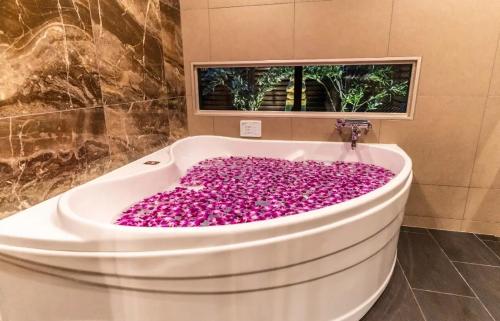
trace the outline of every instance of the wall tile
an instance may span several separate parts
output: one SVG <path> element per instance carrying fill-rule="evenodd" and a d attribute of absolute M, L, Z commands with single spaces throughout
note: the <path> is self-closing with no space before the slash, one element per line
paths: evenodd
<path fill-rule="evenodd" d="M 480 233 L 491 235 L 500 235 L 500 223 L 479 221 L 463 220 L 461 230 L 465 232 L 469 232 Z"/>
<path fill-rule="evenodd" d="M 447 230 L 456 231 L 461 231 L 461 226 L 462 220 L 457 219 L 453 219 L 432 217 L 425 217 L 405 215 L 403 221 L 403 225 L 408 226 L 415 227 L 430 228 Z"/>
<path fill-rule="evenodd" d="M 88 2 L 77 2 L 69 0 L 61 0 L 56 2 L 61 6 L 60 13 L 64 26 L 66 54 L 67 54 L 67 76 L 69 103 L 72 108 L 79 108 L 97 106 L 102 104 L 102 100 L 96 55 L 96 47 L 94 42 L 90 10 Z"/>
<path fill-rule="evenodd" d="M 188 127 L 189 135 L 193 136 L 200 135 L 214 135 L 214 116 L 204 116 L 194 115 L 195 112 L 193 104 L 193 100 L 191 96 L 186 96 L 188 115 Z"/>
<path fill-rule="evenodd" d="M 180 0 L 180 4 L 181 10 L 201 9 L 209 8 L 208 7 L 208 0 Z"/>
<path fill-rule="evenodd" d="M 201 8 L 206 10 L 191 10 L 183 12 L 183 23 L 190 35 L 184 34 L 184 42 L 191 42 L 191 48 L 184 51 L 195 58 L 185 57 L 186 67 L 193 61 L 288 59 L 288 52 L 294 51 L 293 57 L 308 59 L 352 57 L 423 56 L 423 64 L 415 121 L 374 121 L 374 131 L 360 140 L 366 142 L 397 143 L 407 151 L 414 161 L 415 181 L 409 200 L 405 222 L 415 225 L 456 230 L 473 228 L 486 229 L 478 220 L 491 219 L 491 213 L 479 218 L 469 217 L 462 223 L 469 184 L 479 187 L 497 187 L 500 158 L 497 162 L 496 124 L 500 122 L 497 116 L 497 97 L 490 97 L 485 111 L 484 126 L 480 134 L 481 118 L 491 77 L 490 95 L 500 95 L 500 63 L 496 64 L 492 78 L 491 73 L 500 31 L 500 2 L 492 0 L 484 0 L 460 2 L 449 0 L 443 2 L 398 0 L 384 0 L 375 2 L 338 0 L 321 1 L 295 0 L 295 21 L 291 28 L 283 10 L 276 10 L 289 6 L 281 3 L 289 0 L 246 0 L 230 1 L 222 0 L 194 1 L 183 0 L 182 6 L 190 9 Z M 231 136 L 239 136 L 239 118 L 203 116 L 195 116 L 191 97 L 188 97 L 189 134 L 223 134 Z M 333 131 L 334 119 L 291 118 L 291 138 L 299 140 L 341 141 L 340 137 Z M 282 128 L 265 136 L 289 135 Z M 485 213 L 498 206 L 488 198 Z M 291 42 L 285 41 L 287 31 L 294 34 Z M 294 42 L 293 51 L 283 47 Z M 474 161 L 478 137 L 477 159 Z M 191 11 L 189 19 L 184 16 Z M 191 87 L 190 78 L 186 86 Z M 498 62 L 500 52 L 496 52 Z M 474 192 L 468 197 L 476 197 Z M 189 87 L 188 95 L 193 93 Z"/>
<path fill-rule="evenodd" d="M 0 14 L 0 117 L 57 111 L 75 107 L 94 106 L 100 104 L 101 99 L 94 46 L 88 4 L 80 2 L 74 3 L 67 1 L 48 0 L 43 2 L 4 0 Z M 60 3 L 61 9 L 57 8 Z"/>
<path fill-rule="evenodd" d="M 181 16 L 178 1 L 168 0 L 160 0 L 161 26 L 161 36 L 164 56 L 164 89 L 166 97 L 176 97 L 185 95 L 184 63 L 183 54 L 181 23 Z"/>
<path fill-rule="evenodd" d="M 182 43 L 180 25 L 179 0 L 99 0 L 81 1 L 60 0 L 34 1 L 4 0 L 0 10 L 0 218 L 44 200 L 103 174 L 113 168 L 187 135 L 187 117 L 183 73 Z M 114 102 L 127 102 L 127 104 L 97 107 Z M 164 101 L 143 101 L 154 97 Z"/>
<path fill-rule="evenodd" d="M 209 17 L 208 10 L 189 10 L 182 12 L 182 29 L 184 53 L 185 75 L 185 80 L 186 92 L 188 96 L 192 95 L 192 87 L 191 62 L 205 62 L 210 60 L 210 50 Z"/>
<path fill-rule="evenodd" d="M 335 128 L 336 119 L 320 118 L 292 118 L 292 138 L 295 140 L 330 141 L 341 141 L 341 138 Z"/>
<path fill-rule="evenodd" d="M 396 143 L 406 151 L 412 159 L 416 183 L 424 184 L 460 186 L 468 186 L 473 164 L 476 142 L 480 129 L 482 112 L 485 102 L 484 98 L 472 97 L 440 97 L 418 96 L 416 114 L 414 121 L 401 121 L 383 120 L 380 136 L 380 143 Z"/>
<path fill-rule="evenodd" d="M 330 141 L 350 141 L 351 137 L 347 131 L 341 136 L 335 128 L 336 120 L 329 118 L 292 118 L 292 136 L 294 140 Z M 372 120 L 373 129 L 366 135 L 362 135 L 360 138 L 360 143 L 373 143 L 378 142 L 380 124 L 380 120 Z"/>
<path fill-rule="evenodd" d="M 171 7 L 177 10 L 179 10 L 181 9 L 180 0 L 160 0 L 160 11 L 161 9 L 161 5 L 166 5 Z"/>
<path fill-rule="evenodd" d="M 215 9 L 210 10 L 210 25 L 211 61 L 237 60 L 259 60 L 282 59 L 289 59 L 293 58 L 293 30 L 294 8 L 294 4 L 281 4 L 279 5 L 255 6 Z"/>
<path fill-rule="evenodd" d="M 457 187 L 413 184 L 412 186 L 405 213 L 410 216 L 433 217 L 445 218 L 462 219 L 463 217 L 466 203 L 468 188 L 464 187 Z"/>
<path fill-rule="evenodd" d="M 109 0 L 90 0 L 92 12 L 93 30 L 97 45 L 97 52 L 103 99 L 105 104 L 112 104 L 160 98 L 165 94 L 164 79 L 164 61 L 161 37 L 161 21 L 159 0 L 145 1 L 141 0 L 119 1 Z"/>
<path fill-rule="evenodd" d="M 296 3 L 295 22 L 295 58 L 334 58 L 379 57 L 386 56 L 387 52 L 392 5 L 392 0 L 371 1 L 367 0 L 335 0 L 327 1 Z"/>
<path fill-rule="evenodd" d="M 500 96 L 500 36 L 499 39 L 498 44 L 497 46 L 496 57 L 492 74 L 489 95 L 498 96 Z"/>
<path fill-rule="evenodd" d="M 290 118 L 260 117 L 226 117 L 220 116 L 214 118 L 214 133 L 218 135 L 234 137 L 240 137 L 240 121 L 244 119 L 257 120 L 262 120 L 262 139 L 271 139 L 284 140 L 292 138 L 292 131 Z"/>
<path fill-rule="evenodd" d="M 247 6 L 264 5 L 275 4 L 290 3 L 294 3 L 294 0 L 209 0 L 209 8 L 233 7 L 240 6 Z"/>
<path fill-rule="evenodd" d="M 500 189 L 470 188 L 465 216 L 465 219 L 473 221 L 491 222 L 495 222 L 500 223 Z"/>
<path fill-rule="evenodd" d="M 104 113 L 102 108 L 88 108 L 67 111 L 18 117 L 12 119 L 11 142 L 13 156 L 10 162 L 11 169 L 6 169 L 12 173 L 10 177 L 14 177 L 15 181 L 11 187 L 10 197 L 18 202 L 17 209 L 26 208 L 46 199 L 61 193 L 72 187 L 79 185 L 102 174 L 107 170 L 109 163 L 109 149 L 105 133 Z"/>
<path fill-rule="evenodd" d="M 489 83 L 500 27 L 500 2 L 493 0 L 463 1 L 445 0 L 437 2 L 432 0 L 415 1 L 411 0 L 395 0 L 392 23 L 389 56 L 422 56 L 423 58 L 419 90 L 420 95 L 487 95 Z"/>
<path fill-rule="evenodd" d="M 184 137 L 188 136 L 187 113 L 186 97 L 179 97 L 177 98 L 170 99 L 162 103 L 167 104 L 168 110 L 168 120 L 169 128 L 169 143 L 172 143 Z"/>
<path fill-rule="evenodd" d="M 489 97 L 484 114 L 481 130 L 471 182 L 471 186 L 478 187 L 500 188 L 500 102 L 500 96 L 496 97 Z"/>
<path fill-rule="evenodd" d="M 11 118 L 5 118 L 0 120 L 0 219 L 15 211 L 20 209 L 20 204 L 19 200 L 13 192 L 17 182 L 18 171 L 16 169 L 16 164 L 17 162 L 13 151 L 19 149 L 17 142 L 12 140 L 11 129 Z"/>
<path fill-rule="evenodd" d="M 112 169 L 126 164 L 152 152 L 166 146 L 169 142 L 170 136 L 168 104 L 163 101 L 153 100 L 142 102 L 134 102 L 126 104 L 109 105 L 105 107 L 107 133 L 109 137 L 112 165 Z"/>
<path fill-rule="evenodd" d="M 188 130 L 190 136 L 205 135 L 214 135 L 214 117 L 206 116 L 199 116 L 191 114 L 188 114 Z"/>

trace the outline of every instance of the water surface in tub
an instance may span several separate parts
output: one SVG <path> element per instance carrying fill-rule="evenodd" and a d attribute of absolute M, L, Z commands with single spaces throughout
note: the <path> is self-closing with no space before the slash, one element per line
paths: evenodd
<path fill-rule="evenodd" d="M 380 166 L 356 162 L 291 161 L 282 159 L 255 157 L 223 157 L 204 160 L 191 168 L 181 179 L 178 186 L 168 191 L 158 193 L 133 205 L 122 213 L 115 223 L 120 225 L 150 227 L 190 227 L 234 224 L 264 220 L 306 212 L 353 199 L 383 186 L 394 177 L 394 173 Z"/>

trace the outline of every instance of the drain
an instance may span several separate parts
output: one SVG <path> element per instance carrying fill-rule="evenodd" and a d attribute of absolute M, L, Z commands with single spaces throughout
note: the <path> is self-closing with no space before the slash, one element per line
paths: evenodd
<path fill-rule="evenodd" d="M 160 163 L 159 161 L 147 161 L 143 163 L 146 165 L 156 165 Z"/>

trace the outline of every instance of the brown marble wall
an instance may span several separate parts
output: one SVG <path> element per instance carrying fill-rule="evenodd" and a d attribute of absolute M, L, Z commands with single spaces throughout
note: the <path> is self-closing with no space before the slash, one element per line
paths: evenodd
<path fill-rule="evenodd" d="M 187 128 L 179 2 L 175 0 L 0 0 L 0 218 L 32 205 L 138 158 L 185 136 Z"/>

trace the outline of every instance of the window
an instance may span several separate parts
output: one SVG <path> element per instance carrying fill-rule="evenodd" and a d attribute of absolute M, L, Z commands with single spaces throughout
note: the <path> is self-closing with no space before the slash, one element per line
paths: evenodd
<path fill-rule="evenodd" d="M 362 114 L 368 118 L 412 118 L 414 101 L 420 58 L 385 58 L 377 59 L 311 61 L 253 62 L 231 63 L 193 63 L 194 87 L 198 114 L 221 115 L 240 115 L 245 112 L 260 115 L 306 117 L 316 116 L 325 117 L 344 117 Z"/>

